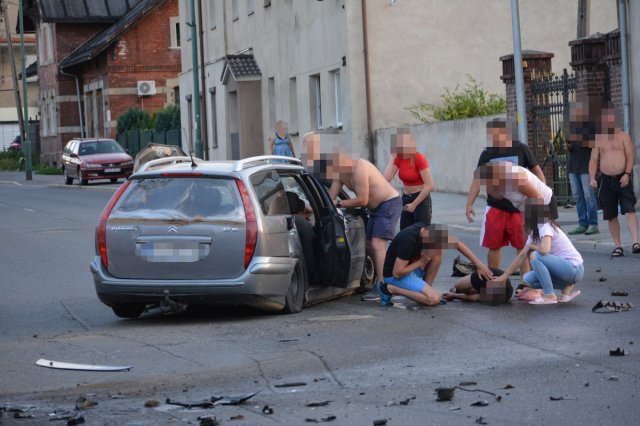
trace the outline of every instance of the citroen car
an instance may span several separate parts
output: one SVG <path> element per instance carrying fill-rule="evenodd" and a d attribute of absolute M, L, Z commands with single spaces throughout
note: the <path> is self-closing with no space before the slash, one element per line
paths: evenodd
<path fill-rule="evenodd" d="M 107 179 L 115 184 L 119 179 L 126 178 L 131 175 L 133 170 L 134 160 L 117 141 L 110 139 L 73 139 L 67 143 L 63 151 L 61 164 L 65 182 L 68 185 L 72 184 L 74 179 L 77 179 L 80 185 L 86 185 L 90 180 Z"/>

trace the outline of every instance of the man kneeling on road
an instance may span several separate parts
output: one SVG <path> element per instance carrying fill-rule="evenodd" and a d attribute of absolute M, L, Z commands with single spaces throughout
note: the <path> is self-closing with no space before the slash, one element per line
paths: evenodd
<path fill-rule="evenodd" d="M 442 263 L 442 249 L 456 249 L 476 265 L 479 276 L 484 279 L 493 279 L 494 275 L 490 269 L 476 257 L 468 247 L 454 237 L 450 237 L 446 228 L 441 225 L 433 225 L 425 226 L 419 223 L 410 226 L 399 232 L 392 241 L 386 253 L 383 270 L 384 282 L 377 285 L 377 290 L 380 295 L 380 304 L 384 306 L 391 304 L 391 295 L 402 295 L 420 304 L 429 306 L 439 304 L 442 296 L 431 286 Z"/>

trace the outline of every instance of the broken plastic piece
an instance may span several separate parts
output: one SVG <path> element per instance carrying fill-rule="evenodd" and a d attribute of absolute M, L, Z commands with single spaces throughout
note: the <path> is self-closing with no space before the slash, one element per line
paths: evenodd
<path fill-rule="evenodd" d="M 23 412 L 28 411 L 37 407 L 33 406 L 27 406 L 10 403 L 5 403 L 1 405 L 0 406 L 0 412 L 4 411 L 5 412 Z"/>
<path fill-rule="evenodd" d="M 133 366 L 124 366 L 102 365 L 96 365 L 84 364 L 61 362 L 49 360 L 42 358 L 36 361 L 36 365 L 49 368 L 58 369 L 70 370 L 87 371 L 99 371 L 106 372 L 127 371 L 133 368 Z"/>
<path fill-rule="evenodd" d="M 231 416 L 229 420 L 244 420 L 244 415 L 240 414 L 239 415 Z"/>
<path fill-rule="evenodd" d="M 513 389 L 514 387 L 514 386 L 510 384 L 506 384 L 506 385 L 501 388 L 504 389 Z"/>
<path fill-rule="evenodd" d="M 601 282 L 606 282 L 607 280 L 607 278 L 605 277 L 600 277 L 599 280 Z"/>
<path fill-rule="evenodd" d="M 628 296 L 628 292 L 620 291 L 613 291 L 612 293 L 611 291 L 611 296 L 616 296 L 623 297 Z"/>
<path fill-rule="evenodd" d="M 622 312 L 630 310 L 633 306 L 632 304 L 623 302 L 609 301 L 605 300 L 601 300 L 592 308 L 592 312 L 602 313 L 617 312 Z"/>
<path fill-rule="evenodd" d="M 220 423 L 215 416 L 211 415 L 206 415 L 208 416 L 202 416 L 198 417 L 199 423 L 200 426 L 216 426 L 220 425 Z"/>
<path fill-rule="evenodd" d="M 210 400 L 205 400 L 197 402 L 184 402 L 172 400 L 168 397 L 165 401 L 165 404 L 176 405 L 190 409 L 193 408 L 213 408 L 215 403 Z"/>
<path fill-rule="evenodd" d="M 624 349 L 620 349 L 619 347 L 615 350 L 610 350 L 609 352 L 610 356 L 624 356 L 625 354 L 625 353 Z"/>
<path fill-rule="evenodd" d="M 274 410 L 270 407 L 267 405 L 265 405 L 262 409 L 262 413 L 265 414 L 269 414 L 267 415 L 273 414 Z"/>
<path fill-rule="evenodd" d="M 387 419 L 378 419 L 373 421 L 373 426 L 383 426 L 387 425 Z"/>
<path fill-rule="evenodd" d="M 228 396 L 219 397 L 212 397 L 212 401 L 215 398 L 214 403 L 216 405 L 238 405 L 248 400 L 258 394 L 258 392 L 253 392 L 251 393 L 247 393 Z"/>
<path fill-rule="evenodd" d="M 317 419 L 313 418 L 307 418 L 306 417 L 305 422 L 317 423 L 322 422 L 330 422 L 334 420 L 336 420 L 336 416 L 331 415 L 324 418 Z"/>
<path fill-rule="evenodd" d="M 480 400 L 471 404 L 471 406 L 482 407 L 488 406 L 489 404 L 488 402 L 481 400 Z"/>
<path fill-rule="evenodd" d="M 308 384 L 305 382 L 291 382 L 289 383 L 278 384 L 274 386 L 278 388 L 293 387 L 305 386 Z"/>
<path fill-rule="evenodd" d="M 332 401 L 331 400 L 327 400 L 325 401 L 311 402 L 305 405 L 308 407 L 321 407 L 329 405 Z"/>
<path fill-rule="evenodd" d="M 477 384 L 477 382 L 471 381 L 467 381 L 463 382 L 461 382 L 460 381 L 459 386 L 476 386 Z"/>
<path fill-rule="evenodd" d="M 393 402 L 393 401 L 386 404 L 386 406 L 398 406 L 402 405 L 403 406 L 407 406 L 410 402 L 411 400 L 415 400 L 417 396 L 413 396 L 408 398 L 407 399 L 396 402 Z"/>
<path fill-rule="evenodd" d="M 450 401 L 452 398 L 453 400 L 455 388 L 451 388 L 441 387 L 436 389 L 437 394 L 438 396 L 437 401 L 441 402 L 446 401 Z"/>
<path fill-rule="evenodd" d="M 290 338 L 286 339 L 281 339 L 277 341 L 279 342 L 290 342 L 297 341 L 300 339 L 298 338 Z"/>
<path fill-rule="evenodd" d="M 478 424 L 482 425 L 486 425 L 489 423 L 485 421 L 484 417 L 478 417 L 480 418 L 476 418 L 475 423 Z"/>

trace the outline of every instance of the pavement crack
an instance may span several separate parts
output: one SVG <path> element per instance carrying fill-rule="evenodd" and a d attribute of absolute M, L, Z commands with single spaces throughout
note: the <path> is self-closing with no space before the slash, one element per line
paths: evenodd
<path fill-rule="evenodd" d="M 267 378 L 262 366 L 261 362 L 258 360 L 249 355 L 247 355 L 248 358 L 255 362 L 261 377 L 262 377 L 267 387 L 268 387 L 271 392 L 275 393 L 275 392 L 274 388 L 270 385 L 270 381 Z"/>
<path fill-rule="evenodd" d="M 320 355 L 311 350 L 305 349 L 299 351 L 304 352 L 306 352 L 314 356 L 321 362 L 325 369 L 334 381 L 338 384 L 339 388 L 344 389 L 344 384 L 336 377 L 331 368 L 323 357 Z"/>
<path fill-rule="evenodd" d="M 150 343 L 131 338 L 120 336 L 113 335 L 108 333 L 101 333 L 102 335 L 114 338 L 115 339 L 119 339 L 130 342 L 139 344 L 148 347 L 152 348 L 160 352 L 170 356 L 177 359 L 199 367 L 205 367 L 199 363 L 184 357 L 162 348 L 157 345 Z"/>
<path fill-rule="evenodd" d="M 80 325 L 88 331 L 92 329 L 91 328 L 79 315 L 77 315 L 65 301 L 61 301 L 62 306 L 63 306 L 72 319 L 79 323 Z"/>

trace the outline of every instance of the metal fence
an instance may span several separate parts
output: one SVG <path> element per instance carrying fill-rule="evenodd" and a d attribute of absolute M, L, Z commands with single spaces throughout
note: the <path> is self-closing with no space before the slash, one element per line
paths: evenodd
<path fill-rule="evenodd" d="M 552 188 L 559 204 L 573 203 L 567 168 L 567 152 L 564 147 L 566 139 L 564 130 L 568 124 L 569 103 L 575 99 L 576 78 L 565 69 L 561 75 L 551 74 L 533 74 L 531 83 L 532 99 L 531 107 L 534 136 L 532 143 L 533 152 L 542 168 L 548 183 Z"/>
<path fill-rule="evenodd" d="M 181 136 L 179 128 L 174 130 L 162 131 L 157 132 L 152 130 L 132 130 L 117 136 L 118 142 L 134 157 L 148 144 L 152 142 L 160 144 L 173 145 L 181 147 Z"/>

